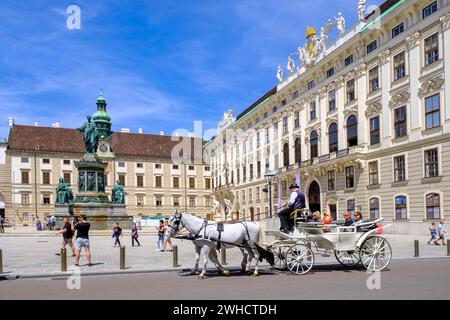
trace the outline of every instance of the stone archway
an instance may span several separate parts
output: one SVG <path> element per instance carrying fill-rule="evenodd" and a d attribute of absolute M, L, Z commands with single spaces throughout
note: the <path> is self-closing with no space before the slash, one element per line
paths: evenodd
<path fill-rule="evenodd" d="M 0 193 L 0 216 L 4 218 L 5 218 L 5 201 L 4 197 L 2 193 Z"/>
<path fill-rule="evenodd" d="M 317 181 L 313 180 L 310 185 L 307 192 L 309 208 L 312 213 L 316 212 L 317 211 L 321 212 L 321 190 L 319 185 Z"/>

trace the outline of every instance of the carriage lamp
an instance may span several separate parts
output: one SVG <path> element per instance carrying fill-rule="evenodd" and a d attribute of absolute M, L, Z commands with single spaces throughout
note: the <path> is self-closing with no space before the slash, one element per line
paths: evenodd
<path fill-rule="evenodd" d="M 272 218 L 272 213 L 273 209 L 272 208 L 273 204 L 272 203 L 272 186 L 275 176 L 276 175 L 272 172 L 267 172 L 264 176 L 265 179 L 268 185 L 269 199 L 269 204 L 270 218 Z"/>

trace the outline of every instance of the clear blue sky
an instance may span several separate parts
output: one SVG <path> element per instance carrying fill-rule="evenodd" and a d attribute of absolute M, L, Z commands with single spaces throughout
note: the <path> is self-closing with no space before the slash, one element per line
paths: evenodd
<path fill-rule="evenodd" d="M 24 1 L 2 0 L 0 8 L 0 137 L 6 137 L 8 117 L 13 116 L 17 124 L 33 124 L 37 120 L 41 126 L 49 126 L 54 122 L 60 122 L 62 126 L 74 128 L 81 125 L 86 115 L 95 113 L 95 102 L 100 88 L 104 89 L 114 129 L 129 128 L 135 133 L 141 127 L 147 133 L 172 132 L 180 127 L 193 131 L 193 120 L 202 120 L 204 128 L 215 128 L 225 109 L 234 108 L 238 114 L 276 84 L 276 65 L 286 66 L 287 55 L 303 44 L 306 24 L 319 28 L 327 20 L 342 11 L 350 27 L 356 20 L 356 0 L 207 0 L 82 0 L 74 2 L 57 0 Z M 82 13 L 82 30 L 67 30 L 65 9 L 72 4 L 80 6 Z"/>

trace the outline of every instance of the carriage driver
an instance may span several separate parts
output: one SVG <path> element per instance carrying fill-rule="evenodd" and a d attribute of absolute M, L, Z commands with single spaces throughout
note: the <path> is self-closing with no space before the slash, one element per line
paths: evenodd
<path fill-rule="evenodd" d="M 299 186 L 295 184 L 291 184 L 289 188 L 291 193 L 289 201 L 287 205 L 286 204 L 287 208 L 279 212 L 279 216 L 281 224 L 280 231 L 284 233 L 292 232 L 294 227 L 294 221 L 289 218 L 292 213 L 298 209 L 303 209 L 306 207 L 305 202 L 305 194 L 299 190 Z"/>

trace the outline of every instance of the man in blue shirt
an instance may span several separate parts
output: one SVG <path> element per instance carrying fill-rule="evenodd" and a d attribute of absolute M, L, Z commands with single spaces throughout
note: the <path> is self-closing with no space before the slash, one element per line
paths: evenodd
<path fill-rule="evenodd" d="M 292 213 L 293 212 L 298 209 L 303 209 L 306 207 L 305 202 L 305 194 L 299 190 L 299 186 L 295 184 L 291 184 L 289 188 L 291 193 L 288 204 L 287 203 L 287 208 L 279 212 L 279 216 L 281 225 L 280 231 L 284 233 L 288 233 L 294 230 L 294 221 L 289 218 Z"/>

